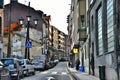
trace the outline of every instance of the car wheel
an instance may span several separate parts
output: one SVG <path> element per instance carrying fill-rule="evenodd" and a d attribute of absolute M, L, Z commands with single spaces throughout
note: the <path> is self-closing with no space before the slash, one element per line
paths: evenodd
<path fill-rule="evenodd" d="M 35 75 L 35 72 L 33 72 L 33 75 Z"/>
<path fill-rule="evenodd" d="M 28 75 L 28 70 L 27 70 L 25 75 L 23 75 L 27 77 Z"/>
<path fill-rule="evenodd" d="M 21 76 L 22 80 L 24 78 L 24 74 L 22 74 Z"/>
<path fill-rule="evenodd" d="M 20 80 L 20 76 L 19 75 L 15 77 L 18 77 L 15 79 Z"/>
<path fill-rule="evenodd" d="M 35 71 L 31 73 L 33 74 L 31 75 L 35 75 Z"/>

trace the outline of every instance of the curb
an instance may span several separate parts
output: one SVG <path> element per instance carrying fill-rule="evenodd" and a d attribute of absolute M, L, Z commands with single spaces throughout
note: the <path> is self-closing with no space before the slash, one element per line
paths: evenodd
<path fill-rule="evenodd" d="M 67 67 L 67 69 L 71 76 L 72 76 L 73 80 L 81 80 L 74 74 L 76 73 L 72 73 L 68 68 L 68 64 Z"/>
<path fill-rule="evenodd" d="M 78 77 L 67 68 L 68 72 L 69 72 L 73 79 L 74 80 L 79 80 L 81 79 L 77 78 Z"/>

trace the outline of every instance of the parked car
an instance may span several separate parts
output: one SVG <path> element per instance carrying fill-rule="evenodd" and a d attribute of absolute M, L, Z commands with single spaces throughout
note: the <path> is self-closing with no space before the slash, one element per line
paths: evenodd
<path fill-rule="evenodd" d="M 60 61 L 57 59 L 54 60 L 55 65 Z"/>
<path fill-rule="evenodd" d="M 10 80 L 10 78 L 9 69 L 5 67 L 5 66 L 0 60 L 0 80 Z"/>
<path fill-rule="evenodd" d="M 15 58 L 4 58 L 0 60 L 2 61 L 1 62 L 5 65 L 5 67 L 9 69 L 10 75 L 10 77 L 15 79 L 18 80 L 22 77 L 23 79 L 23 69 L 19 62 L 19 60 Z"/>
<path fill-rule="evenodd" d="M 35 71 L 36 70 L 37 71 L 44 70 L 45 66 L 44 67 L 43 61 L 35 61 L 37 60 L 33 61 Z"/>
<path fill-rule="evenodd" d="M 30 59 L 21 59 L 20 62 L 22 64 L 23 70 L 24 75 L 28 76 L 28 74 L 32 74 L 35 75 L 34 65 L 28 60 Z"/>
<path fill-rule="evenodd" d="M 48 61 L 46 55 L 42 54 L 42 56 L 41 54 L 39 60 L 41 65 L 42 65 L 44 70 L 47 69 L 48 69 Z"/>
<path fill-rule="evenodd" d="M 65 61 L 69 61 L 69 58 L 67 57 L 61 57 L 59 60 L 60 62 Z"/>
<path fill-rule="evenodd" d="M 49 68 L 53 68 L 55 65 L 54 61 L 49 61 L 48 64 L 49 64 Z"/>

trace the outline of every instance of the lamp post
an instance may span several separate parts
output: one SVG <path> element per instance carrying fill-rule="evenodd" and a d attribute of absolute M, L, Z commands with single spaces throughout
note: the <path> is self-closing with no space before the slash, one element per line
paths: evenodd
<path fill-rule="evenodd" d="M 27 16 L 27 29 L 26 42 L 30 43 L 28 42 L 30 42 L 29 33 L 30 24 L 30 20 L 31 16 Z M 30 52 L 29 47 L 26 47 L 25 45 L 25 58 L 30 59 Z M 18 20 L 20 21 L 20 25 L 22 26 L 24 21 L 24 19 L 22 17 Z M 36 27 L 38 23 L 38 19 L 34 19 L 34 21 L 35 27 Z"/>
<path fill-rule="evenodd" d="M 31 17 L 29 12 L 28 11 L 27 22 L 27 32 L 26 39 L 25 43 L 30 43 L 29 37 L 29 33 L 30 23 Z M 25 45 L 25 57 L 26 59 L 30 59 L 30 51 L 29 48 L 31 47 L 26 47 Z M 21 17 L 19 20 L 21 27 L 23 25 L 24 19 Z M 36 27 L 38 23 L 38 19 L 34 19 L 34 21 L 35 27 Z M 30 1 L 29 3 L 29 7 L 28 8 L 30 7 Z"/>
<path fill-rule="evenodd" d="M 10 3 L 10 14 L 9 18 L 10 16 L 9 21 L 10 21 L 9 24 L 8 36 L 8 40 L 7 53 L 7 57 L 10 57 L 11 55 L 11 16 L 12 8 L 11 10 L 12 6 Z"/>

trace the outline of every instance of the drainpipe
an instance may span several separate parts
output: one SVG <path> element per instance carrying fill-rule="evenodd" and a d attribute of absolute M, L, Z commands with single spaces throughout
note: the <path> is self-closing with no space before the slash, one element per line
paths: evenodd
<path fill-rule="evenodd" d="M 114 22 L 115 21 L 114 24 L 115 26 L 114 26 L 114 34 L 115 34 L 115 54 L 116 54 L 116 65 L 118 66 L 116 67 L 116 72 L 117 72 L 117 78 L 119 80 L 119 64 L 118 64 L 118 58 L 120 55 L 117 54 L 119 53 L 119 45 L 120 43 L 119 43 L 119 38 L 118 38 L 119 34 L 118 34 L 118 31 L 120 26 L 119 26 L 119 16 L 120 14 L 119 14 L 119 4 L 120 3 L 119 0 L 115 0 L 115 3 L 114 3 L 114 9 L 115 11 L 114 12 L 115 15 L 114 16 L 115 16 Z M 118 43 L 119 43 L 119 44 Z"/>
<path fill-rule="evenodd" d="M 90 69 L 90 40 L 91 42 L 90 38 L 91 36 L 90 29 L 90 21 L 89 23 L 90 15 L 90 10 L 89 8 L 87 13 L 88 17 L 88 58 L 89 70 L 89 74 L 91 74 Z"/>

